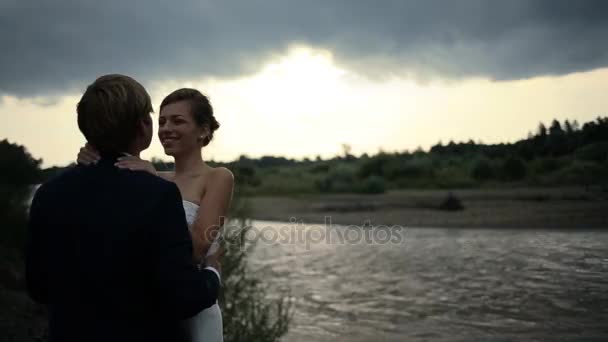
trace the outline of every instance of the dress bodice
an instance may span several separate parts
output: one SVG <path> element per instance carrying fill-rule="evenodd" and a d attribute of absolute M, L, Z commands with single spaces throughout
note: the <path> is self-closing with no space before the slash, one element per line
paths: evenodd
<path fill-rule="evenodd" d="M 189 227 L 193 224 L 197 216 L 199 208 L 199 207 L 200 206 L 195 203 L 189 201 L 183 200 L 183 205 L 187 223 L 188 223 Z"/>
<path fill-rule="evenodd" d="M 195 342 L 210 342 L 223 342 L 223 325 L 221 311 L 217 302 L 209 308 L 203 310 L 193 317 L 187 320 L 188 332 L 190 336 L 190 341 Z M 197 216 L 200 206 L 193 202 L 182 200 L 186 219 L 190 229 Z M 211 252 L 214 249 L 212 244 Z"/>

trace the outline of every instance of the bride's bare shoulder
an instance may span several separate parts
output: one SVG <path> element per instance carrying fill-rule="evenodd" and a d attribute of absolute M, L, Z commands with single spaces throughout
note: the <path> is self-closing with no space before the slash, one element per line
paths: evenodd
<path fill-rule="evenodd" d="M 234 176 L 232 172 L 227 168 L 223 167 L 208 167 L 207 170 L 205 180 L 203 184 L 203 195 L 210 190 L 214 193 L 218 191 L 223 192 L 231 192 L 234 185 Z"/>
<path fill-rule="evenodd" d="M 217 196 L 225 197 L 226 196 L 231 196 L 234 188 L 234 175 L 228 168 L 222 167 L 209 167 L 207 170 L 207 175 L 202 189 L 201 198 L 207 197 L 207 200 L 217 200 Z"/>
<path fill-rule="evenodd" d="M 224 167 L 212 167 L 210 170 L 209 174 L 210 178 L 214 179 L 216 181 L 231 183 L 235 182 L 234 181 L 234 176 L 233 174 L 228 168 Z"/>

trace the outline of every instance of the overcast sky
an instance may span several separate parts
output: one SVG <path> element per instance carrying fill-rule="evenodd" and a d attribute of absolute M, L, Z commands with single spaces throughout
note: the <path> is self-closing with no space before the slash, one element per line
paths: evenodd
<path fill-rule="evenodd" d="M 150 90 L 156 104 L 170 91 L 180 86 L 195 86 L 211 96 L 222 125 L 210 153 L 213 157 L 226 160 L 241 155 L 283 154 L 292 157 L 336 154 L 341 141 L 355 146 L 355 152 L 373 152 L 379 148 L 402 149 L 428 145 L 442 139 L 478 139 L 507 141 L 521 138 L 541 120 L 570 117 L 583 121 L 608 112 L 605 97 L 608 60 L 608 1 L 597 0 L 421 1 L 294 0 L 150 1 L 46 1 L 0 0 L 0 112 L 3 122 L 0 137 L 26 145 L 36 157 L 45 158 L 45 165 L 67 163 L 82 140 L 75 125 L 74 106 L 85 86 L 101 74 L 120 72 L 136 77 Z M 468 129 L 438 128 L 432 122 L 455 126 L 466 120 Z M 307 140 L 277 145 L 276 139 L 286 139 L 295 135 Z M 502 122 L 510 115 L 508 130 L 483 120 Z M 148 155 L 163 155 L 159 145 L 154 145 Z M 489 93 L 492 101 L 476 99 L 477 94 Z M 530 108 L 521 107 L 522 100 L 531 102 Z M 277 92 L 290 101 L 277 101 Z M 252 146 L 253 137 L 264 140 Z M 43 133 L 35 130 L 42 123 Z"/>

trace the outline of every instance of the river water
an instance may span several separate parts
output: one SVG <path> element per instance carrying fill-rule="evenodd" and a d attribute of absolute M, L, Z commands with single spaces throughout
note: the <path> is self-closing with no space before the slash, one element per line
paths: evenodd
<path fill-rule="evenodd" d="M 264 280 L 271 295 L 290 287 L 294 306 L 294 317 L 285 341 L 568 341 L 608 341 L 608 231 L 576 231 L 469 229 L 406 229 L 386 228 L 377 240 L 351 239 L 327 239 L 335 233 L 342 235 L 352 229 L 335 225 L 323 239 L 324 226 L 299 226 L 310 238 L 277 241 L 272 232 L 294 231 L 296 225 L 291 223 L 252 221 L 259 242 L 250 259 L 253 267 Z M 386 243 L 386 233 L 394 239 Z"/>

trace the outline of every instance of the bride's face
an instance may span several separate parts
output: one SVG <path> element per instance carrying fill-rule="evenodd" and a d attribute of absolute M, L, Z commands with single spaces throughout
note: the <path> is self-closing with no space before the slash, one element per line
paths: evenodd
<path fill-rule="evenodd" d="M 193 149 L 201 149 L 201 143 L 200 137 L 202 129 L 196 123 L 191 112 L 190 105 L 187 101 L 181 101 L 166 105 L 161 110 L 159 116 L 159 127 L 158 136 L 166 154 L 173 156 L 185 153 Z"/>

